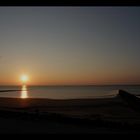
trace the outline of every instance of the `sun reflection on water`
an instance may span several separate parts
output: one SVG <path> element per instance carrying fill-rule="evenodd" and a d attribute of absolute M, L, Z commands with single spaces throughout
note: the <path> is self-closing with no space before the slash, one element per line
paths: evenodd
<path fill-rule="evenodd" d="M 27 86 L 25 85 L 22 86 L 21 94 L 21 98 L 24 99 L 28 98 L 28 95 Z"/>

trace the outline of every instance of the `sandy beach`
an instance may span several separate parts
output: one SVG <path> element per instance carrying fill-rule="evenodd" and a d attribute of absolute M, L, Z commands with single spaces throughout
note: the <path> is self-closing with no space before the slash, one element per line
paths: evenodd
<path fill-rule="evenodd" d="M 35 99 L 29 98 L 25 99 L 13 98 L 0 98 L 0 133 L 135 133 L 140 132 L 140 115 L 139 111 L 134 110 L 126 101 L 119 96 L 113 98 L 103 99 L 79 99 L 61 100 L 39 99 Z"/>

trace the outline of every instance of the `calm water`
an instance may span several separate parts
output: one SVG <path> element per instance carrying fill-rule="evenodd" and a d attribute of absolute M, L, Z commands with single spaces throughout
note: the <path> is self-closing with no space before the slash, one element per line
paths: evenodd
<path fill-rule="evenodd" d="M 9 92 L 0 92 L 0 97 L 10 97 L 27 98 L 41 98 L 58 99 L 66 99 L 83 98 L 106 98 L 115 96 L 118 92 L 119 89 L 122 89 L 127 91 L 131 93 L 136 95 L 140 94 L 140 86 L 21 86 L 23 87 L 15 86 L 0 86 L 0 90 L 21 90 L 23 91 Z"/>

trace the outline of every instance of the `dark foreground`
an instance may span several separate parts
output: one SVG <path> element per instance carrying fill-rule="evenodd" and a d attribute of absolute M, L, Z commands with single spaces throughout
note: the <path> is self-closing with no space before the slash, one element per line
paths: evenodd
<path fill-rule="evenodd" d="M 25 134 L 29 133 L 38 134 L 38 133 L 53 134 L 61 133 L 62 134 L 69 133 L 67 134 L 76 133 L 80 134 L 89 133 L 95 134 L 102 133 L 100 134 L 109 133 L 109 134 L 116 133 L 123 133 L 127 134 L 134 133 L 140 133 L 140 111 L 138 107 L 139 103 L 139 99 L 124 91 L 119 91 L 118 97 L 107 99 L 84 99 L 62 100 L 36 99 L 28 99 L 6 98 L 0 98 L 0 133 L 14 133 L 18 133 Z"/>

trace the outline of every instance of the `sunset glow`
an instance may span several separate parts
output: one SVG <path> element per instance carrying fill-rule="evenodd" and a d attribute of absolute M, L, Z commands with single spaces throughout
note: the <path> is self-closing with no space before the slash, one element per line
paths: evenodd
<path fill-rule="evenodd" d="M 27 75 L 23 74 L 25 75 L 22 75 L 20 79 L 21 79 L 22 83 L 26 83 L 28 80 L 29 79 Z"/>
<path fill-rule="evenodd" d="M 90 85 L 123 84 L 131 84 L 140 85 L 140 65 L 138 61 L 140 58 L 139 54 L 140 50 L 139 43 L 140 45 L 140 27 L 139 29 L 140 21 L 139 16 L 140 8 L 132 7 L 131 8 L 125 7 L 105 7 L 66 7 L 24 7 L 0 7 L 0 20 L 1 18 L 0 27 L 1 31 L 0 34 L 1 38 L 0 45 L 0 85 L 17 85 L 21 84 L 40 85 Z"/>

